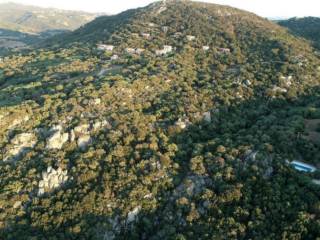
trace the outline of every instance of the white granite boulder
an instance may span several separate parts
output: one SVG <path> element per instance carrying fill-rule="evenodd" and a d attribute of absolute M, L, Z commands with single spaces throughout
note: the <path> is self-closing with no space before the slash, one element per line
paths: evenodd
<path fill-rule="evenodd" d="M 137 217 L 141 209 L 141 206 L 138 206 L 136 207 L 131 211 L 128 213 L 127 218 L 127 222 L 128 224 L 131 223 L 136 220 Z"/>
<path fill-rule="evenodd" d="M 69 133 L 64 133 L 61 125 L 57 125 L 50 130 L 53 132 L 55 132 L 51 135 L 52 136 L 48 138 L 47 143 L 47 148 L 50 149 L 61 149 L 64 143 L 66 143 L 69 139 Z"/>
<path fill-rule="evenodd" d="M 84 136 L 80 136 L 77 141 L 77 144 L 79 148 L 83 150 L 90 144 L 92 140 L 90 135 L 82 135 Z"/>
<path fill-rule="evenodd" d="M 59 187 L 68 180 L 67 170 L 64 170 L 64 171 L 60 168 L 59 168 L 56 170 L 50 166 L 49 166 L 46 171 L 45 170 L 42 174 L 42 179 L 38 184 L 38 194 L 39 196 L 43 194 Z"/>

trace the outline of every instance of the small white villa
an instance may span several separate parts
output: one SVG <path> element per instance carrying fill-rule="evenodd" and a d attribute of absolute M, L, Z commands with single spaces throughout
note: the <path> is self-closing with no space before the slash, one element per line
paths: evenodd
<path fill-rule="evenodd" d="M 156 50 L 156 55 L 160 56 L 161 55 L 165 55 L 173 51 L 173 47 L 169 45 L 164 45 L 163 49 L 160 50 Z"/>
<path fill-rule="evenodd" d="M 148 33 L 143 33 L 141 34 L 143 38 L 144 37 L 146 39 L 150 39 L 151 35 Z"/>
<path fill-rule="evenodd" d="M 135 49 L 133 48 L 126 48 L 125 51 L 129 54 L 134 54 L 135 53 Z"/>
<path fill-rule="evenodd" d="M 188 41 L 194 41 L 196 37 L 191 35 L 188 35 L 186 36 Z"/>
<path fill-rule="evenodd" d="M 217 50 L 222 53 L 229 53 L 232 51 L 228 48 L 218 48 Z"/>
<path fill-rule="evenodd" d="M 114 47 L 113 45 L 99 44 L 97 46 L 98 50 L 107 51 L 113 51 Z"/>
<path fill-rule="evenodd" d="M 208 46 L 204 46 L 201 48 L 205 51 L 207 51 L 211 48 Z"/>
<path fill-rule="evenodd" d="M 137 48 L 136 50 L 135 48 L 135 53 L 139 55 L 142 54 L 145 50 L 146 49 Z"/>
<path fill-rule="evenodd" d="M 119 58 L 119 56 L 117 55 L 113 55 L 111 58 L 111 60 L 118 60 Z"/>

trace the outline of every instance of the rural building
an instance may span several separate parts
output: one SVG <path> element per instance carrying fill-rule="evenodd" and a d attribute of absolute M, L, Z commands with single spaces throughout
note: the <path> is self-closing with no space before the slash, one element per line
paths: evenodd
<path fill-rule="evenodd" d="M 97 50 L 108 51 L 113 51 L 114 47 L 113 45 L 98 44 L 97 48 L 99 49 Z"/>
<path fill-rule="evenodd" d="M 313 165 L 308 164 L 298 161 L 293 161 L 290 163 L 296 170 L 304 172 L 315 172 L 317 170 L 316 167 L 312 166 Z"/>

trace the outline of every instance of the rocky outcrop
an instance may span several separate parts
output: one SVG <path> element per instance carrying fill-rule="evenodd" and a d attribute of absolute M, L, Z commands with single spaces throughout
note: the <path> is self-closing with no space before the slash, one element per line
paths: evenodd
<path fill-rule="evenodd" d="M 102 128 L 102 127 L 106 127 L 106 125 L 109 129 L 111 127 L 108 121 L 104 120 L 102 121 L 95 121 L 92 125 L 92 130 L 95 131 L 96 131 Z"/>
<path fill-rule="evenodd" d="M 211 113 L 210 112 L 206 112 L 203 114 L 203 118 L 205 122 L 210 123 L 211 123 L 211 119 L 212 121 L 211 117 Z"/>
<path fill-rule="evenodd" d="M 92 140 L 90 135 L 82 135 L 84 136 L 80 136 L 77 141 L 77 144 L 80 149 L 83 150 L 90 144 Z"/>
<path fill-rule="evenodd" d="M 74 128 L 75 135 L 76 134 L 87 134 L 89 131 L 90 125 L 88 124 L 83 124 L 81 125 L 80 125 Z"/>
<path fill-rule="evenodd" d="M 176 199 L 177 198 L 184 196 L 189 198 L 190 197 L 196 196 L 202 193 L 206 188 L 206 187 L 211 186 L 213 184 L 211 179 L 205 176 L 197 175 L 190 175 L 174 190 L 173 195 Z"/>
<path fill-rule="evenodd" d="M 3 130 L 12 130 L 14 129 L 23 123 L 29 120 L 31 118 L 25 113 L 21 113 L 17 112 L 15 113 L 10 114 L 6 113 L 0 114 L 0 129 Z"/>
<path fill-rule="evenodd" d="M 79 148 L 83 150 L 92 142 L 92 138 L 91 136 L 92 132 L 97 131 L 103 127 L 107 126 L 109 128 L 111 127 L 108 121 L 104 120 L 102 121 L 98 120 L 89 124 L 85 123 L 86 124 L 82 124 L 74 128 L 70 133 L 70 140 L 73 141 L 77 140 L 77 144 Z"/>
<path fill-rule="evenodd" d="M 11 140 L 10 145 L 11 145 L 7 150 L 6 156 L 4 159 L 4 161 L 15 160 L 24 154 L 29 148 L 33 148 L 35 145 L 37 141 L 37 137 L 32 133 L 23 133 L 18 135 L 17 135 Z"/>
<path fill-rule="evenodd" d="M 46 171 L 42 173 L 42 180 L 39 182 L 38 187 L 38 195 L 40 196 L 46 192 L 48 192 L 59 187 L 68 180 L 67 170 L 65 170 L 63 171 L 60 167 L 56 170 L 50 166 L 49 166 Z"/>
<path fill-rule="evenodd" d="M 53 133 L 49 139 L 47 141 L 47 148 L 50 149 L 61 149 L 63 145 L 63 144 L 67 142 L 69 138 L 69 133 L 64 133 L 61 125 L 56 125 L 58 126 L 54 126 L 50 131 L 50 132 L 54 132 Z"/>
<path fill-rule="evenodd" d="M 128 224 L 131 223 L 136 220 L 137 217 L 141 209 L 141 206 L 139 206 L 135 207 L 132 211 L 130 211 L 127 216 L 127 221 L 126 221 Z"/>

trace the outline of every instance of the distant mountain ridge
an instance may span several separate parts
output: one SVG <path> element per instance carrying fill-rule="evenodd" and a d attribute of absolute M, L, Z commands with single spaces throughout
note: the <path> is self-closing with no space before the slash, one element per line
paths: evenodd
<path fill-rule="evenodd" d="M 63 32 L 74 30 L 87 23 L 95 19 L 100 14 L 81 12 L 83 11 L 74 11 L 62 10 L 51 8 L 42 8 L 34 6 L 23 5 L 14 3 L 5 3 L 0 5 L 0 54 L 6 52 L 10 49 L 20 49 L 48 38 Z"/>
<path fill-rule="evenodd" d="M 18 31 L 32 33 L 39 33 L 45 31 L 54 29 L 65 30 L 74 30 L 84 24 L 92 20 L 97 17 L 97 14 L 78 11 L 74 11 L 62 10 L 51 8 L 43 8 L 32 6 L 24 5 L 13 3 L 5 3 L 0 5 L 0 28 L 8 29 Z"/>
<path fill-rule="evenodd" d="M 306 39 L 312 42 L 314 47 L 315 47 L 320 50 L 320 18 L 318 17 L 306 17 L 302 18 L 290 18 L 292 19 L 278 21 L 278 24 L 289 29 L 293 34 Z"/>

